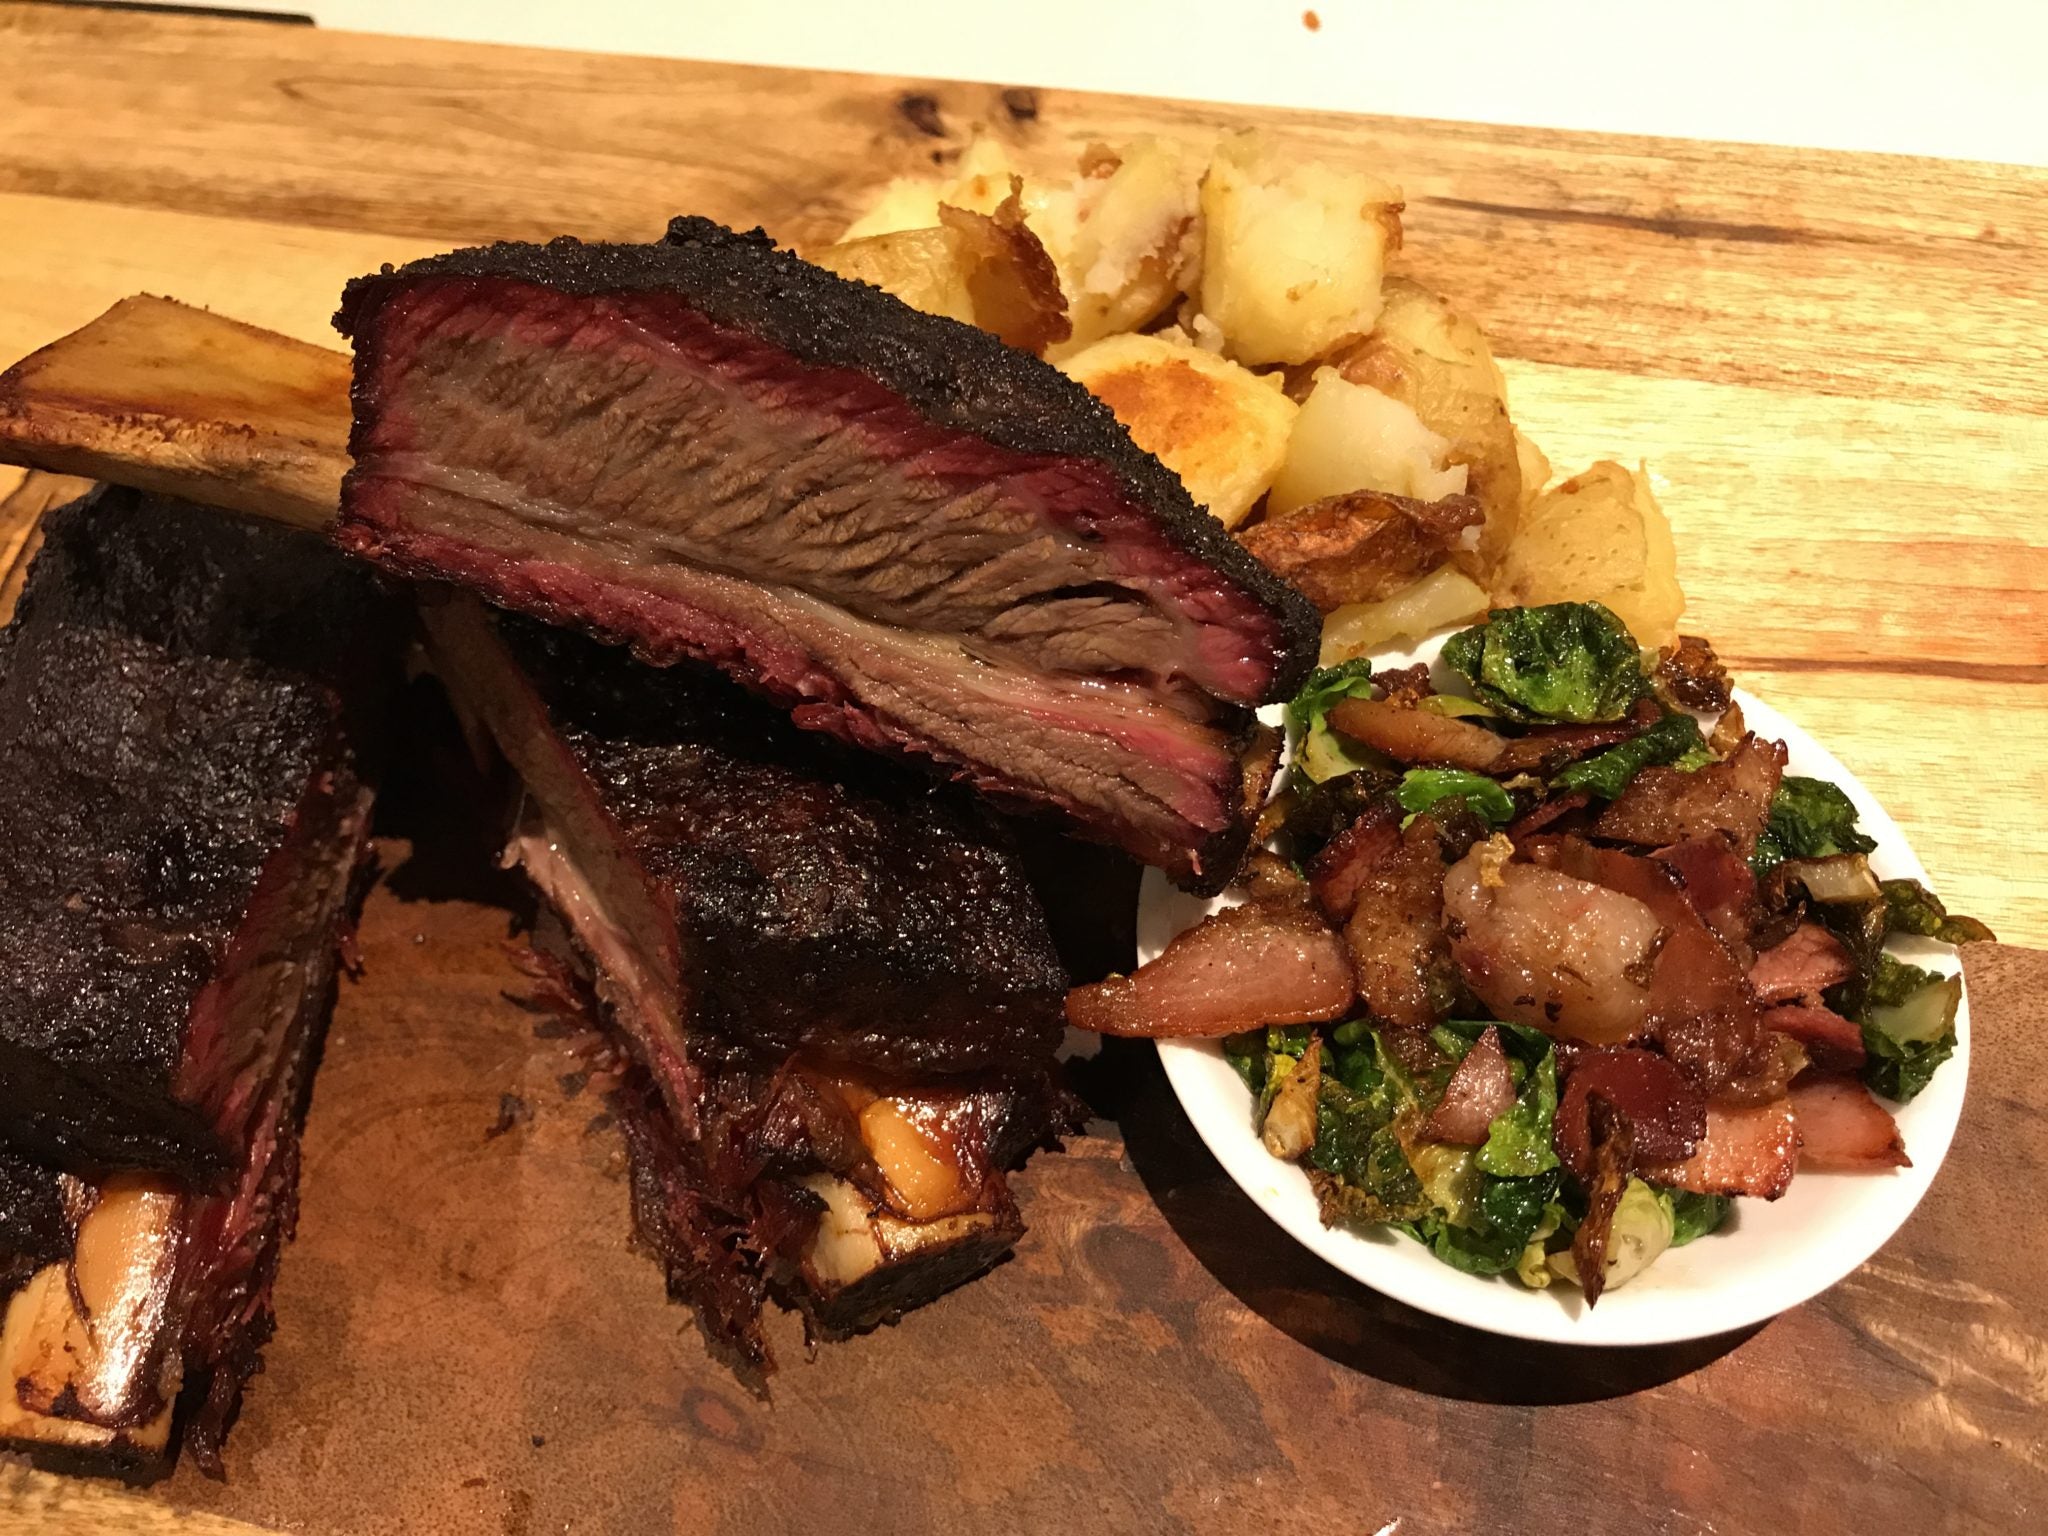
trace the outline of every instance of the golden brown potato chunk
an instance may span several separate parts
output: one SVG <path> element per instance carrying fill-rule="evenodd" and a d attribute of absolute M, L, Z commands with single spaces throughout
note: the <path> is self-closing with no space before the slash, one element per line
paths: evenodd
<path fill-rule="evenodd" d="M 1010 195 L 1016 168 L 1001 142 L 979 137 L 963 152 L 950 177 L 896 178 L 887 183 L 870 206 L 840 237 L 841 244 L 880 235 L 931 228 L 939 224 L 938 209 L 942 204 L 990 214 Z"/>
<path fill-rule="evenodd" d="M 1056 359 L 1108 335 L 1136 330 L 1162 313 L 1179 297 L 1199 260 L 1199 159 L 1176 141 L 1146 138 L 1093 158 L 1094 172 L 1067 186 L 1048 189 L 1036 205 L 1027 198 L 1027 215 L 1057 262 L 1073 320 L 1073 337 L 1050 354 Z"/>
<path fill-rule="evenodd" d="M 1325 613 L 1347 604 L 1384 601 L 1443 563 L 1466 530 L 1483 522 L 1484 510 L 1474 498 L 1458 495 L 1430 503 L 1375 491 L 1357 491 L 1334 496 L 1281 515 L 1273 515 L 1239 535 L 1240 541 L 1260 560 L 1293 583 Z"/>
<path fill-rule="evenodd" d="M 1192 496 L 1227 526 L 1236 526 L 1266 490 L 1282 463 L 1297 408 L 1273 382 L 1203 349 L 1154 337 L 1127 335 L 1105 339 L 1064 361 L 1063 369 L 1108 405 L 1139 445 L 1159 458 L 1180 477 Z"/>
<path fill-rule="evenodd" d="M 973 324 L 997 335 L 1008 344 L 1035 353 L 1069 336 L 1070 323 L 1054 263 L 1021 215 L 1020 184 L 1013 179 L 1011 193 L 989 215 L 943 203 L 937 208 L 938 227 L 904 230 L 845 241 L 813 253 L 812 260 L 842 276 L 874 284 L 918 309 Z"/>
<path fill-rule="evenodd" d="M 1411 644 L 1442 629 L 1473 622 L 1485 614 L 1490 601 L 1484 588 L 1448 564 L 1380 601 L 1343 605 L 1325 616 L 1319 664 L 1326 666 L 1401 644 Z"/>
<path fill-rule="evenodd" d="M 1231 355 L 1250 365 L 1303 364 L 1329 353 L 1339 342 L 1371 331 L 1380 311 L 1382 278 L 1388 253 L 1399 245 L 1400 190 L 1366 173 L 1304 160 L 1254 132 L 1231 135 L 1220 144 L 1203 181 L 1200 205 L 1205 219 L 1200 308 L 1227 336 Z"/>
<path fill-rule="evenodd" d="M 1684 610 L 1671 531 L 1644 474 L 1605 460 L 1536 497 L 1523 512 L 1520 530 L 1497 571 L 1493 594 L 1502 604 L 1529 604 L 1597 600 L 1615 612 L 1644 646 L 1662 646 L 1676 639 L 1676 622 Z"/>
<path fill-rule="evenodd" d="M 1271 491 L 1270 510 L 1282 513 L 1329 496 L 1357 490 L 1375 490 L 1431 502 L 1467 490 L 1467 469 L 1448 462 L 1451 442 L 1428 428 L 1411 407 L 1373 388 L 1348 382 L 1334 368 L 1319 369 L 1290 436 L 1286 459 Z"/>
<path fill-rule="evenodd" d="M 1504 381 L 1477 323 L 1408 278 L 1392 277 L 1382 284 L 1383 306 L 1373 333 L 1344 353 L 1337 364 L 1345 380 L 1375 389 L 1409 406 L 1425 426 L 1448 441 L 1445 463 L 1467 467 L 1467 491 L 1486 506 L 1487 519 L 1476 550 L 1462 562 L 1471 574 L 1482 575 L 1493 567 L 1513 536 L 1523 498 L 1523 476 L 1515 432 L 1507 410 Z"/>

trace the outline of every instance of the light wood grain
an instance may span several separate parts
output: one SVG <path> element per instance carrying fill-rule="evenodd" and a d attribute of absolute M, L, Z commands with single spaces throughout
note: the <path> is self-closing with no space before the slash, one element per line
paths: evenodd
<path fill-rule="evenodd" d="M 1413 264 L 1475 306 L 1512 356 L 1636 373 L 1734 379 L 1802 390 L 1963 401 L 1998 411 L 2048 412 L 2041 348 L 2048 315 L 2039 257 L 2048 220 L 2048 170 L 1166 102 L 1121 97 L 538 51 L 160 18 L 142 26 L 118 14 L 12 7 L 0 90 L 13 130 L 0 145 L 0 189 L 453 243 L 557 234 L 643 239 L 684 208 L 801 240 L 829 236 L 878 180 L 952 155 L 981 126 L 1033 156 L 1068 158 L 1081 143 L 1153 131 L 1195 135 L 1260 121 L 1314 153 L 1372 163 L 1406 187 Z"/>
<path fill-rule="evenodd" d="M 1265 121 L 1320 154 L 1369 160 L 1409 188 L 1407 264 L 1480 313 L 1506 359 L 1516 416 L 1566 472 L 1600 456 L 1648 460 L 1678 532 L 1689 615 L 1775 701 L 1818 732 L 1887 800 L 1945 888 L 2013 941 L 2048 945 L 2048 869 L 2014 851 L 2048 808 L 2048 710 L 2026 707 L 2048 681 L 2048 357 L 2048 174 L 1996 167 L 1302 114 L 1217 111 L 1187 104 L 394 40 L 282 27 L 15 7 L 0 14 L 0 104 L 25 131 L 0 138 L 1 357 L 24 354 L 136 290 L 161 292 L 318 342 L 346 276 L 464 240 L 560 233 L 644 237 L 682 208 L 808 240 L 831 234 L 879 179 L 955 155 L 979 124 L 1026 156 L 1057 161 L 1085 141 Z M 1975 792 L 1987 740 L 2005 763 L 1995 792 Z"/>
<path fill-rule="evenodd" d="M 627 1251 L 615 1145 L 561 1085 L 561 1049 L 506 1003 L 501 910 L 380 891 L 364 927 L 370 977 L 345 993 L 309 1127 L 303 1233 L 283 1264 L 280 1334 L 231 1445 L 225 1489 L 185 1472 L 144 1496 L 0 1468 L 0 1529 L 45 1533 L 111 1529 L 365 1531 L 1216 1528 L 1403 1529 L 2018 1530 L 2048 1502 L 2040 1192 L 2040 959 L 1999 949 L 1972 955 L 1978 1084 L 1949 1168 L 1902 1237 L 1847 1284 L 1750 1338 L 1666 1352 L 1548 1353 L 1459 1333 L 1375 1298 L 1275 1237 L 1193 1140 L 1147 1055 L 1117 1049 L 1089 1082 L 1109 1122 L 1022 1180 L 1032 1233 L 1012 1265 L 899 1327 L 790 1369 L 761 1404 L 708 1365 L 649 1264 Z M 1566 470 L 1600 456 L 1648 459 L 1678 534 L 1690 613 L 1758 689 L 1824 739 L 1895 812 L 1945 891 L 2014 940 L 2048 946 L 2041 821 L 2048 808 L 2048 539 L 2048 172 L 1333 116 L 379 39 L 218 20 L 0 5 L 0 359 L 11 361 L 136 290 L 165 293 L 318 342 L 346 276 L 453 244 L 503 236 L 645 236 L 685 209 L 807 240 L 829 236 L 880 179 L 951 158 L 982 125 L 1030 159 L 1060 160 L 1088 141 L 1264 121 L 1314 153 L 1369 162 L 1408 189 L 1408 267 L 1480 313 L 1505 358 L 1516 416 Z M 531 1130 L 486 1142 L 500 1091 L 541 1107 Z"/>

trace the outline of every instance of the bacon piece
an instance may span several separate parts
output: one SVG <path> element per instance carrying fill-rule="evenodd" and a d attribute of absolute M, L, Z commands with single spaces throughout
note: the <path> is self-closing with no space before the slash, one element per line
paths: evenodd
<path fill-rule="evenodd" d="M 1552 796 L 1540 803 L 1508 826 L 1506 834 L 1511 842 L 1518 844 L 1535 833 L 1549 827 L 1560 819 L 1589 805 L 1593 797 L 1589 791 L 1580 790 Z"/>
<path fill-rule="evenodd" d="M 1639 709 L 1629 718 L 1609 723 L 1582 725 L 1541 725 L 1529 727 L 1521 735 L 1506 742 L 1495 771 L 1505 773 L 1551 769 L 1582 756 L 1633 738 L 1656 720 L 1653 704 L 1647 714 Z"/>
<path fill-rule="evenodd" d="M 1854 977 L 1856 968 L 1853 958 L 1835 935 L 1817 923 L 1803 923 L 1784 941 L 1757 957 L 1748 974 L 1750 982 L 1765 1003 L 1801 1000 L 1817 1004 L 1824 989 Z"/>
<path fill-rule="evenodd" d="M 1706 1093 L 1711 1094 L 1739 1069 L 1759 1039 L 1758 1006 L 1741 967 L 1687 901 L 1672 867 L 1651 858 L 1593 846 L 1580 839 L 1567 837 L 1530 843 L 1530 856 L 1562 872 L 1628 895 L 1645 905 L 1662 926 L 1663 940 L 1648 975 L 1645 1026 L 1672 1058 L 1685 1066 Z"/>
<path fill-rule="evenodd" d="M 1602 886 L 1529 863 L 1511 862 L 1493 870 L 1488 844 L 1481 844 L 1451 868 L 1444 879 L 1443 910 L 1453 956 L 1466 981 L 1497 1017 L 1538 1027 L 1554 1035 L 1599 1044 L 1615 1044 L 1639 1035 L 1646 1028 L 1650 999 L 1648 986 L 1662 931 L 1657 918 L 1641 901 Z"/>
<path fill-rule="evenodd" d="M 1406 764 L 1446 765 L 1476 772 L 1488 772 L 1506 749 L 1504 739 L 1488 729 L 1462 720 L 1381 700 L 1351 698 L 1339 702 L 1328 713 L 1329 724 L 1340 733 Z"/>
<path fill-rule="evenodd" d="M 1396 850 L 1401 844 L 1400 814 L 1397 806 L 1383 801 L 1367 810 L 1325 846 L 1309 865 L 1309 882 L 1317 902 L 1332 923 L 1347 923 L 1357 903 L 1359 887 L 1373 867 Z"/>
<path fill-rule="evenodd" d="M 1801 1084 L 1793 1088 L 1790 1101 L 1800 1137 L 1799 1166 L 1819 1171 L 1871 1171 L 1911 1166 L 1897 1125 L 1891 1113 L 1859 1082 L 1834 1077 Z"/>
<path fill-rule="evenodd" d="M 1263 1025 L 1329 1021 L 1345 1013 L 1353 1000 L 1352 966 L 1344 944 L 1305 902 L 1263 900 L 1225 909 L 1176 937 L 1159 956 L 1129 976 L 1116 976 L 1068 992 L 1065 1015 L 1072 1026 L 1108 1034 L 1156 1038 L 1220 1036 Z"/>
<path fill-rule="evenodd" d="M 1436 823 L 1424 815 L 1399 834 L 1399 844 L 1362 871 L 1354 887 L 1352 910 L 1343 935 L 1351 956 L 1358 994 L 1372 1014 L 1400 1028 L 1423 1029 L 1443 1019 L 1460 988 L 1444 925 L 1444 868 Z"/>
<path fill-rule="evenodd" d="M 1814 1067 L 1822 1072 L 1852 1072 L 1862 1068 L 1866 1055 L 1861 1026 L 1825 1007 L 1797 1004 L 1785 1004 L 1767 1010 L 1763 1016 L 1765 1027 L 1800 1042 Z"/>
<path fill-rule="evenodd" d="M 1707 1107 L 1699 1090 L 1677 1065 L 1654 1051 L 1630 1048 L 1579 1051 L 1570 1069 L 1555 1117 L 1553 1139 L 1560 1159 L 1583 1181 L 1595 1174 L 1595 1143 L 1589 1109 L 1595 1097 L 1609 1106 L 1631 1127 L 1638 1156 L 1653 1162 L 1676 1162 L 1691 1156 L 1705 1132 Z"/>
<path fill-rule="evenodd" d="M 1659 850 L 1652 856 L 1676 872 L 1685 900 L 1739 961 L 1746 964 L 1751 953 L 1751 936 L 1757 912 L 1757 882 L 1748 861 L 1736 855 L 1726 840 L 1716 835 L 1690 839 Z"/>
<path fill-rule="evenodd" d="M 1789 1098 L 1758 1106 L 1707 1105 L 1705 1133 L 1696 1151 L 1684 1161 L 1642 1167 L 1639 1171 L 1650 1181 L 1695 1193 L 1752 1196 L 1773 1201 L 1785 1192 L 1798 1165 L 1800 1133 Z"/>
<path fill-rule="evenodd" d="M 1443 1097 L 1421 1130 L 1426 1140 L 1473 1146 L 1486 1142 L 1492 1121 L 1515 1105 L 1516 1095 L 1510 1065 L 1500 1042 L 1498 1029 L 1489 1025 L 1456 1068 L 1445 1087 Z"/>
<path fill-rule="evenodd" d="M 1750 735 L 1726 758 L 1691 772 L 1663 765 L 1644 768 L 1602 815 L 1594 828 L 1598 836 L 1644 845 L 1659 847 L 1710 834 L 1723 835 L 1745 859 L 1753 852 L 1787 761 L 1784 746 Z"/>

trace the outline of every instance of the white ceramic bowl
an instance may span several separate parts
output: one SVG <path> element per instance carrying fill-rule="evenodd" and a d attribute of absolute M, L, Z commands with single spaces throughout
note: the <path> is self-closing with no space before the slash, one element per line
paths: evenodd
<path fill-rule="evenodd" d="M 1758 1323 L 1810 1298 L 1854 1271 L 1899 1228 L 1927 1190 L 1949 1148 L 1962 1108 L 1970 1056 L 1967 995 L 1957 1017 L 1958 1049 L 1915 1101 L 1896 1110 L 1912 1167 L 1874 1175 L 1801 1172 L 1778 1202 L 1739 1199 L 1720 1231 L 1662 1255 L 1648 1271 L 1588 1309 L 1574 1286 L 1530 1291 L 1513 1278 L 1466 1275 L 1437 1261 L 1422 1245 L 1396 1232 L 1324 1227 L 1304 1171 L 1269 1156 L 1252 1128 L 1250 1095 L 1213 1040 L 1161 1042 L 1158 1048 L 1169 1080 L 1201 1136 L 1227 1172 L 1285 1233 L 1359 1281 L 1410 1306 L 1486 1331 L 1530 1339 L 1592 1345 L 1649 1345 L 1714 1335 Z M 1789 746 L 1789 771 L 1836 782 L 1854 801 L 1863 830 L 1878 841 L 1870 862 L 1881 877 L 1927 878 L 1896 824 L 1836 759 L 1783 715 L 1745 693 L 1737 695 L 1750 729 Z M 1223 902 L 1189 897 L 1149 870 L 1141 891 L 1138 924 L 1139 959 L 1150 959 L 1177 933 Z M 1903 937 L 1892 942 L 1899 956 L 1944 974 L 1961 969 L 1949 946 Z M 1440 639 L 1409 653 L 1381 658 L 1388 667 L 1436 657 Z M 1279 1241 L 1277 1234 L 1255 1230 L 1245 1242 Z"/>

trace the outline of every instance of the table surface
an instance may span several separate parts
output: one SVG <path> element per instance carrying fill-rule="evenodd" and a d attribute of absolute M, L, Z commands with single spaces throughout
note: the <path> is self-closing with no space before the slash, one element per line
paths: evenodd
<path fill-rule="evenodd" d="M 1972 958 L 1978 1086 L 1950 1167 L 1902 1238 L 1848 1284 L 1744 1341 L 1595 1357 L 1514 1347 L 1429 1323 L 1288 1252 L 1194 1145 L 1148 1064 L 1121 1052 L 1092 1135 L 1024 1176 L 1033 1233 L 1012 1265 L 903 1325 L 785 1372 L 770 1410 L 716 1375 L 623 1238 L 600 1150 L 480 1149 L 469 1111 L 546 1067 L 490 963 L 503 913 L 379 892 L 365 925 L 397 972 L 346 994 L 308 1138 L 306 1229 L 283 1267 L 280 1335 L 231 1450 L 225 1491 L 187 1474 L 146 1498 L 7 1472 L 0 1507 L 53 1532 L 160 1518 L 197 1533 L 224 1516 L 317 1530 L 372 1528 L 475 1457 L 443 1529 L 548 1529 L 586 1507 L 625 1525 L 747 1529 L 754 1466 L 826 1485 L 753 1508 L 769 1523 L 832 1508 L 831 1487 L 898 1480 L 901 1529 L 944 1528 L 947 1497 L 1018 1523 L 1156 1514 L 1196 1528 L 1299 1504 L 1304 1529 L 1451 1529 L 1558 1520 L 1591 1489 L 1594 1517 L 1754 1529 L 1807 1479 L 1815 1528 L 2003 1528 L 2048 1492 L 2041 1173 L 2043 1051 L 2030 1027 L 2048 959 L 2001 947 Z M 1516 419 L 1566 472 L 1597 457 L 1647 458 L 1676 529 L 1689 615 L 1750 685 L 1825 740 L 1893 811 L 1945 894 L 2019 945 L 2048 945 L 2048 549 L 2048 171 L 1334 115 L 401 40 L 215 19 L 0 4 L 0 359 L 12 359 L 145 289 L 320 341 L 342 280 L 381 263 L 496 237 L 646 237 L 683 209 L 809 241 L 831 236 L 881 178 L 946 161 L 979 129 L 1051 163 L 1091 141 L 1260 121 L 1314 154 L 1368 162 L 1405 186 L 1410 268 L 1478 313 L 1503 358 Z M 640 1416 L 620 1442 L 661 1471 L 631 1497 L 588 1471 L 631 1467 L 587 1426 L 596 1379 Z M 381 1208 L 363 1190 L 416 1191 L 437 1156 L 461 1172 L 429 1212 Z M 507 1381 L 520 1411 L 557 1413 L 565 1429 L 507 1461 Z M 491 1080 L 389 1070 L 408 1038 Z M 583 1376 L 513 1325 L 562 1332 L 612 1375 Z M 428 1363 L 460 1378 L 461 1425 L 440 1416 Z M 395 1245 L 373 1287 L 347 1261 L 379 1256 L 365 1225 Z M 576 1245 L 532 1225 L 575 1209 Z M 410 1166 L 377 1133 L 426 1137 Z"/>
<path fill-rule="evenodd" d="M 1471 0 L 1456 6 L 1421 0 L 1032 0 L 1030 26 L 1017 26 L 1013 0 L 890 0 L 884 5 L 846 5 L 843 0 L 752 0 L 746 5 L 596 0 L 273 0 L 263 9 L 290 10 L 337 29 L 818 69 L 871 71 L 1265 105 L 2048 165 L 2048 114 L 2040 110 L 2040 62 L 2048 53 L 2048 10 L 1997 0 L 1720 0 L 1711 7 L 1644 5 L 1638 0 Z M 246 8 L 250 0 L 196 0 L 217 9 Z"/>

